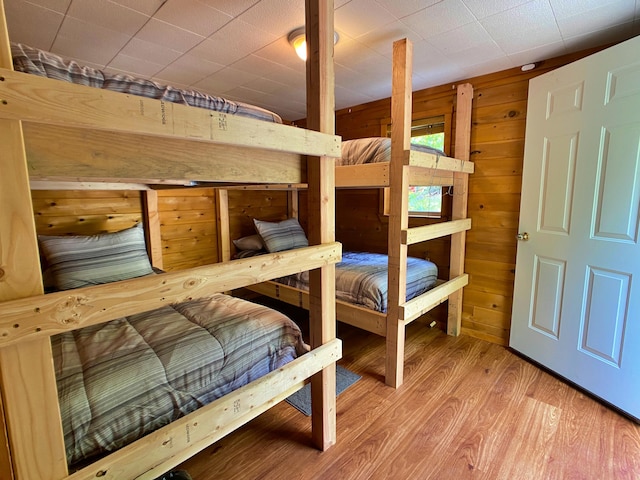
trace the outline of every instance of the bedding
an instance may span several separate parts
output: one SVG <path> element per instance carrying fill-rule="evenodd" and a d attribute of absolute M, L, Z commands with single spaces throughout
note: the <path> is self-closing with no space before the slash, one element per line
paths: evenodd
<path fill-rule="evenodd" d="M 254 226 L 264 245 L 266 251 L 271 253 L 305 247 L 309 246 L 308 240 L 304 231 L 296 218 L 290 218 L 280 222 L 267 222 L 254 219 Z"/>
<path fill-rule="evenodd" d="M 53 336 L 52 347 L 68 462 L 71 466 L 111 452 L 172 421 L 284 365 L 306 351 L 299 328 L 287 317 L 269 308 L 222 294 L 217 294 L 207 298 L 186 302 Z"/>
<path fill-rule="evenodd" d="M 209 297 L 185 302 L 56 335 L 51 338 L 54 364 L 68 464 L 73 467 L 113 451 L 282 366 L 308 350 L 298 326 L 286 316 L 267 307 L 222 294 L 216 294 Z M 50 274 L 52 290 L 63 290 L 156 274 L 148 259 L 142 225 L 121 231 L 92 235 L 38 236 L 43 262 Z"/>
<path fill-rule="evenodd" d="M 115 74 L 90 67 L 80 65 L 74 61 L 66 60 L 57 55 L 17 43 L 12 43 L 11 48 L 14 69 L 17 71 L 93 87 L 157 99 L 169 102 L 198 107 L 225 113 L 253 118 L 282 124 L 281 116 L 260 107 L 219 97 L 206 94 L 193 90 L 186 90 L 123 74 Z"/>
<path fill-rule="evenodd" d="M 336 159 L 336 165 L 340 166 L 370 163 L 389 162 L 391 153 L 391 139 L 387 137 L 369 137 L 367 138 L 355 139 L 342 142 L 342 146 L 341 159 Z M 444 156 L 444 152 L 435 148 L 419 145 L 411 145 L 411 150 L 419 151 Z"/>
<path fill-rule="evenodd" d="M 343 252 L 342 261 L 336 264 L 336 298 L 357 305 L 383 313 L 387 312 L 388 268 L 388 255 L 363 252 Z M 407 264 L 407 292 L 406 297 L 408 301 L 435 286 L 437 279 L 437 266 L 432 262 L 414 257 L 408 257 Z M 309 275 L 307 271 L 293 275 L 279 278 L 277 282 L 300 289 L 308 290 Z"/>

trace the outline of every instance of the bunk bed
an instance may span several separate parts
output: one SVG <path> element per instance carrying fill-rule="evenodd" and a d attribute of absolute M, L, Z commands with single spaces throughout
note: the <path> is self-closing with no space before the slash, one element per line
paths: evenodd
<path fill-rule="evenodd" d="M 407 39 L 394 42 L 393 53 L 392 121 L 390 148 L 386 148 L 379 138 L 357 140 L 370 155 L 368 159 L 338 160 L 336 166 L 336 188 L 387 188 L 389 193 L 388 267 L 387 308 L 375 310 L 338 298 L 335 303 L 337 320 L 386 337 L 386 350 L 385 383 L 396 388 L 403 383 L 405 326 L 442 303 L 448 301 L 447 333 L 451 335 L 459 335 L 462 312 L 462 289 L 468 282 L 468 276 L 464 271 L 465 233 L 472 225 L 467 213 L 468 175 L 473 172 L 473 163 L 469 162 L 471 117 L 472 85 L 458 84 L 456 94 L 455 159 L 432 151 L 420 151 L 410 146 L 412 93 L 411 82 L 412 45 Z M 438 280 L 435 286 L 407 297 L 407 285 L 408 245 L 451 235 L 450 278 Z M 434 185 L 451 186 L 454 191 L 451 221 L 409 229 L 408 190 L 411 185 Z M 254 292 L 308 309 L 306 289 L 286 285 L 278 281 L 270 281 L 248 287 Z M 222 251 L 231 252 L 230 240 L 223 240 Z M 343 141 L 343 150 L 351 148 L 350 141 Z M 409 257 L 409 265 L 416 260 Z"/>
<path fill-rule="evenodd" d="M 340 259 L 341 247 L 333 238 L 334 157 L 339 156 L 340 139 L 333 134 L 333 1 L 306 0 L 306 21 L 310 55 L 307 68 L 309 128 L 305 129 L 84 86 L 14 71 L 3 4 L 0 0 L 0 138 L 2 142 L 0 193 L 2 207 L 0 234 L 0 365 L 2 394 L 0 414 L 4 441 L 0 442 L 0 478 L 27 480 L 155 478 L 268 409 L 311 381 L 313 409 L 311 436 L 316 447 L 324 450 L 335 443 L 335 361 L 341 357 L 340 341 L 335 338 L 334 265 Z M 68 465 L 58 393 L 52 342 L 100 329 L 119 319 L 188 303 L 200 316 L 201 306 L 214 296 L 236 309 L 236 300 L 219 293 L 303 270 L 312 270 L 310 350 L 241 387 L 71 473 Z M 127 188 L 143 190 L 149 212 L 157 198 L 151 185 L 197 181 L 233 183 L 309 183 L 309 247 L 283 254 L 203 266 L 183 271 L 155 274 L 146 267 L 128 279 L 87 286 L 68 284 L 66 290 L 45 294 L 31 202 L 31 188 Z M 158 226 L 152 214 L 146 234 L 157 237 Z M 151 262 L 158 267 L 162 260 L 152 240 Z M 157 323 L 157 316 L 145 322 Z"/>

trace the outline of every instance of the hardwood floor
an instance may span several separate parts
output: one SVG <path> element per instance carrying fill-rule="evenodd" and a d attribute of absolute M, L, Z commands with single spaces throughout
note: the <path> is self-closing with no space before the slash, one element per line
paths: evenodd
<path fill-rule="evenodd" d="M 405 384 L 396 391 L 383 383 L 384 357 L 384 339 L 345 325 L 339 324 L 338 336 L 343 339 L 343 357 L 339 364 L 361 375 L 361 379 L 337 398 L 337 444 L 324 453 L 314 449 L 310 442 L 310 420 L 285 402 L 280 403 L 253 421 L 181 465 L 195 480 L 248 479 L 469 479 L 563 479 L 614 480 L 640 479 L 640 426 L 522 359 L 503 347 L 466 336 L 452 337 L 415 321 L 407 330 Z"/>

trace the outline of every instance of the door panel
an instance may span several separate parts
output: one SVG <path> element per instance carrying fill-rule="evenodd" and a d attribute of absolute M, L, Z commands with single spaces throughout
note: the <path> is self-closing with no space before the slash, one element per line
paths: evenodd
<path fill-rule="evenodd" d="M 638 239 L 640 204 L 640 84 L 639 37 L 531 80 L 528 105 L 520 221 L 520 232 L 529 232 L 529 240 L 518 242 L 513 313 L 510 346 L 636 418 L 640 418 L 640 247 Z"/>

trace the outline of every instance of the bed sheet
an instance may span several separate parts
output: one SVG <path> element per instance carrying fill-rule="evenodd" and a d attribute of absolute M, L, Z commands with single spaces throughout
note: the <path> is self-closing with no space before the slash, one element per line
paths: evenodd
<path fill-rule="evenodd" d="M 342 261 L 336 264 L 336 298 L 357 305 L 384 313 L 387 311 L 388 286 L 388 257 L 384 254 L 361 252 L 343 252 Z M 407 301 L 431 289 L 437 283 L 437 267 L 433 262 L 413 257 L 408 257 L 407 264 Z M 277 282 L 300 289 L 308 290 L 309 275 L 307 271 L 293 275 L 279 278 Z"/>
<path fill-rule="evenodd" d="M 286 316 L 269 308 L 222 294 L 217 294 L 207 298 L 191 301 L 68 332 L 52 337 L 52 346 L 68 461 L 69 465 L 79 464 L 111 452 L 176 419 L 280 367 L 307 351 L 299 328 Z"/>

